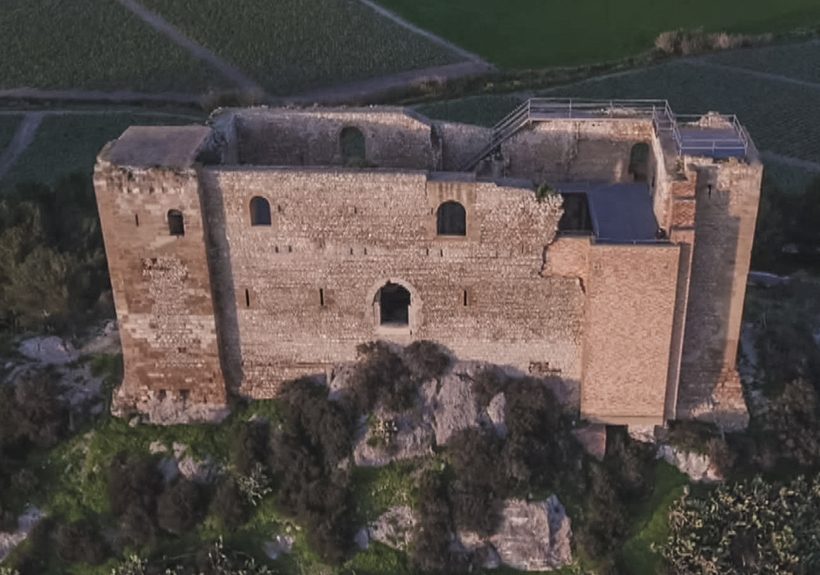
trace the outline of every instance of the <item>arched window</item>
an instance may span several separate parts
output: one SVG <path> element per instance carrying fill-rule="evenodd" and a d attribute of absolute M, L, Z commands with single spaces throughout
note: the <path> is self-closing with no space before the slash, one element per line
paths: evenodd
<path fill-rule="evenodd" d="M 389 326 L 400 327 L 409 325 L 409 310 L 411 302 L 411 294 L 406 288 L 398 284 L 387 282 L 379 291 L 377 295 L 380 311 L 380 325 L 385 326 Z"/>
<path fill-rule="evenodd" d="M 437 234 L 449 236 L 466 236 L 466 210 L 460 203 L 453 201 L 449 201 L 441 204 L 437 211 Z"/>
<path fill-rule="evenodd" d="M 185 233 L 184 220 L 182 212 L 178 210 L 173 209 L 168 211 L 167 218 L 169 230 L 169 234 L 173 236 L 184 236 Z"/>
<path fill-rule="evenodd" d="M 637 143 L 632 148 L 630 153 L 629 172 L 633 177 L 635 182 L 644 182 L 648 180 L 648 164 L 650 149 L 648 143 Z"/>
<path fill-rule="evenodd" d="M 343 165 L 360 164 L 365 163 L 366 157 L 365 137 L 358 128 L 352 127 L 344 127 L 340 133 L 340 148 Z"/>
<path fill-rule="evenodd" d="M 250 204 L 251 226 L 271 226 L 271 214 L 269 201 L 262 197 L 256 196 L 251 199 Z"/>

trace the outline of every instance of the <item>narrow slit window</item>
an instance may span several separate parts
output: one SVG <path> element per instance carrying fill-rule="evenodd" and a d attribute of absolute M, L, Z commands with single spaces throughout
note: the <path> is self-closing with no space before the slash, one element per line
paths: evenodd
<path fill-rule="evenodd" d="M 462 295 L 463 302 L 463 306 L 466 307 L 469 305 L 468 296 L 468 291 L 465 289 L 464 288 Z"/>
<path fill-rule="evenodd" d="M 320 306 L 323 307 L 325 306 L 325 300 L 324 291 L 321 287 L 319 290 L 319 294 Z"/>
<path fill-rule="evenodd" d="M 169 232 L 170 235 L 180 237 L 185 235 L 184 217 L 181 211 L 172 209 L 168 212 L 167 217 Z"/>
<path fill-rule="evenodd" d="M 250 297 L 249 290 L 247 289 L 245 289 L 245 301 L 246 307 L 250 308 Z"/>
<path fill-rule="evenodd" d="M 134 215 L 135 225 L 137 227 L 141 226 L 140 225 L 139 216 L 140 215 L 136 214 Z"/>

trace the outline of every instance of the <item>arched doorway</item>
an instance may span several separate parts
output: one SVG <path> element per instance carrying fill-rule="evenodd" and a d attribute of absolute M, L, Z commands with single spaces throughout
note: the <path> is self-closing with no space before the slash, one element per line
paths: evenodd
<path fill-rule="evenodd" d="M 409 291 L 402 285 L 390 282 L 388 282 L 378 290 L 376 297 L 379 309 L 379 325 L 389 327 L 405 327 L 409 326 L 410 320 L 410 308 L 412 299 Z"/>
<path fill-rule="evenodd" d="M 633 177 L 634 181 L 639 182 L 644 182 L 648 181 L 649 162 L 650 146 L 646 143 L 642 142 L 636 144 L 631 148 L 629 166 L 629 172 Z"/>

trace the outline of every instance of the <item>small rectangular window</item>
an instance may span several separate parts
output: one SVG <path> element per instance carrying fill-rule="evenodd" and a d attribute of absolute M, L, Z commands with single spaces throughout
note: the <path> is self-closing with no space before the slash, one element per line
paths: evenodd
<path fill-rule="evenodd" d="M 246 307 L 250 308 L 250 297 L 249 290 L 247 289 L 245 289 L 245 299 Z"/>
<path fill-rule="evenodd" d="M 181 389 L 179 393 L 180 393 L 180 398 L 183 402 L 187 402 L 190 396 L 190 390 L 186 389 Z"/>
<path fill-rule="evenodd" d="M 325 305 L 325 301 L 324 292 L 323 288 L 320 288 L 319 291 L 320 306 L 324 307 Z"/>

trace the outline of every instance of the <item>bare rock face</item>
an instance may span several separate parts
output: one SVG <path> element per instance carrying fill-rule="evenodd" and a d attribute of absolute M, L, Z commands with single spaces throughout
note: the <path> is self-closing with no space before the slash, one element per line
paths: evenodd
<path fill-rule="evenodd" d="M 16 531 L 12 532 L 0 532 L 0 563 L 19 545 L 26 540 L 33 529 L 43 519 L 44 515 L 40 510 L 34 507 L 29 507 L 18 519 L 18 527 Z"/>
<path fill-rule="evenodd" d="M 553 495 L 545 501 L 537 502 L 530 502 L 514 499 L 506 501 L 500 526 L 489 540 L 504 565 L 523 571 L 540 571 L 556 569 L 571 563 L 571 524 L 563 506 Z"/>
<path fill-rule="evenodd" d="M 77 352 L 70 343 L 66 342 L 60 338 L 55 336 L 47 336 L 45 337 L 36 337 L 24 340 L 20 343 L 19 348 L 20 353 L 27 358 L 45 365 L 65 365 L 73 362 L 77 360 L 79 356 Z"/>
<path fill-rule="evenodd" d="M 112 405 L 112 414 L 118 417 L 125 417 L 132 413 L 137 412 L 145 415 L 139 418 L 144 418 L 149 423 L 159 425 L 171 425 L 197 423 L 219 423 L 229 415 L 231 409 L 223 404 L 192 403 L 168 396 L 163 399 L 152 395 L 140 399 L 136 401 L 126 395 L 121 386 L 115 395 Z"/>
<path fill-rule="evenodd" d="M 665 444 L 658 447 L 657 457 L 676 467 L 680 471 L 688 476 L 693 482 L 702 482 L 706 483 L 723 481 L 723 477 L 716 466 L 712 462 L 708 455 L 691 451 L 686 451 L 680 450 L 668 444 Z"/>
<path fill-rule="evenodd" d="M 489 419 L 494 429 L 497 436 L 502 439 L 506 438 L 508 431 L 506 423 L 506 407 L 507 403 L 505 394 L 502 392 L 493 397 L 488 406 L 486 411 Z"/>
<path fill-rule="evenodd" d="M 398 506 L 390 509 L 380 516 L 375 522 L 368 526 L 369 539 L 376 541 L 395 549 L 406 550 L 412 541 L 414 531 L 418 520 L 413 510 L 407 506 Z"/>
<path fill-rule="evenodd" d="M 477 427 L 480 423 L 478 406 L 472 388 L 471 381 L 454 370 L 442 378 L 441 382 L 427 382 L 422 388 L 422 395 L 424 402 L 424 411 L 427 419 L 431 421 L 435 431 L 436 445 L 445 445 L 453 435 L 459 431 L 472 427 Z"/>
<path fill-rule="evenodd" d="M 294 541 L 293 537 L 286 535 L 277 535 L 269 542 L 265 543 L 264 548 L 266 556 L 272 560 L 276 560 L 283 555 L 291 554 Z"/>
<path fill-rule="evenodd" d="M 398 414 L 377 408 L 373 415 L 362 423 L 353 453 L 355 465 L 366 467 L 381 467 L 393 461 L 406 460 L 429 455 L 433 453 L 434 433 L 432 426 L 417 413 Z"/>

